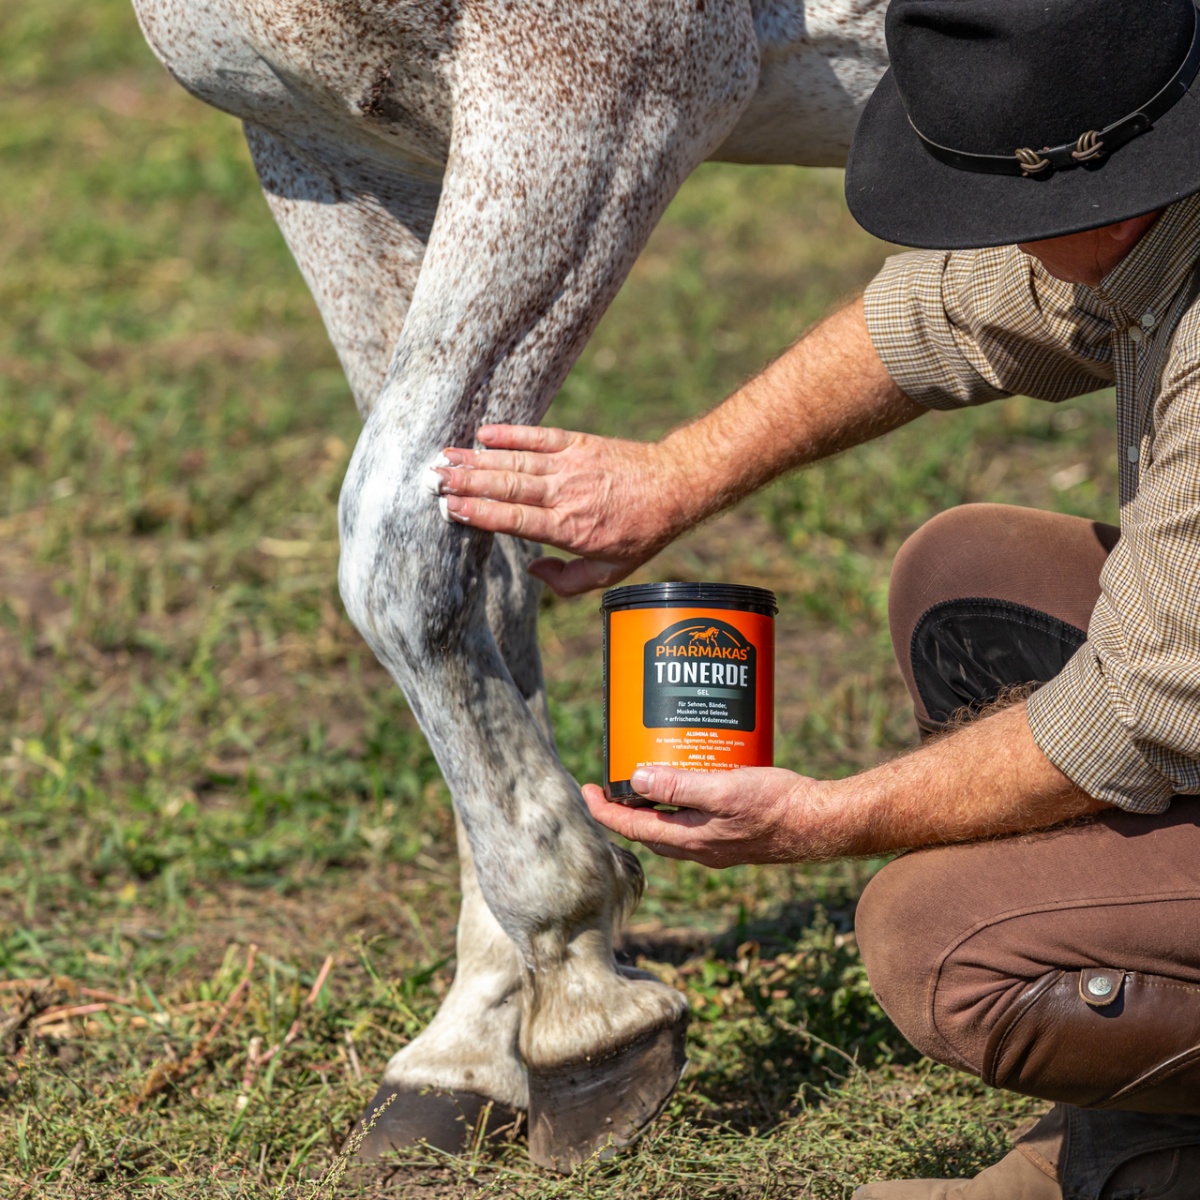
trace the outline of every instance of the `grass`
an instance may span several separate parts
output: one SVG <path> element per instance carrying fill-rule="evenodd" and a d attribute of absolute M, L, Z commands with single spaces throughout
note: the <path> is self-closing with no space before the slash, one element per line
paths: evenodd
<path fill-rule="evenodd" d="M 686 991 L 694 1011 L 690 1075 L 637 1151 L 563 1181 L 530 1168 L 519 1142 L 452 1160 L 429 1153 L 336 1178 L 338 1151 L 390 1054 L 426 1022 L 449 983 L 456 882 L 446 790 L 401 698 L 348 624 L 335 591 L 335 498 L 358 428 L 349 394 L 302 283 L 265 209 L 236 123 L 193 102 L 153 63 L 122 0 L 50 0 L 0 13 L 0 661 L 0 1191 L 14 1197 L 372 1196 L 391 1173 L 392 1195 L 842 1197 L 865 1178 L 974 1171 L 1003 1151 L 1006 1133 L 1030 1106 L 914 1058 L 869 995 L 851 932 L 854 900 L 876 864 L 716 872 L 644 857 L 651 885 L 625 949 Z M 955 416 L 934 415 L 882 442 L 787 479 L 669 550 L 641 577 L 731 580 L 772 586 L 781 594 L 778 762 L 799 771 L 845 775 L 907 746 L 912 722 L 887 642 L 884 603 L 889 562 L 901 540 L 932 512 L 969 499 L 1003 499 L 1113 519 L 1116 505 L 1110 399 L 1051 407 L 1020 399 Z M 708 406 L 869 277 L 888 250 L 855 230 L 843 209 L 837 172 L 704 167 L 680 194 L 552 410 L 556 424 L 650 437 Z M 600 666 L 596 600 L 545 603 L 542 626 L 556 729 L 569 770 L 598 779 Z"/>

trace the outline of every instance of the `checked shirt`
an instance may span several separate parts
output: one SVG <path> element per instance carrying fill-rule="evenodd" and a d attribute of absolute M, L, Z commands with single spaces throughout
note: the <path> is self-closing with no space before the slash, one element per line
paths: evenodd
<path fill-rule="evenodd" d="M 1082 646 L 1059 675 L 1030 696 L 1026 706 L 1034 739 L 1050 760 L 1090 795 L 1133 812 L 1162 812 L 1174 794 L 1200 794 L 1200 310 L 1191 273 L 1200 256 L 1200 195 L 1169 206 L 1128 256 L 1095 289 L 1055 281 L 1037 262 L 1013 247 L 969 251 L 908 253 L 891 258 L 865 293 L 868 330 L 884 365 L 903 391 L 925 407 L 951 410 L 1018 393 L 1053 402 L 1113 386 L 1116 399 L 1121 536 L 1100 576 L 1101 592 Z"/>

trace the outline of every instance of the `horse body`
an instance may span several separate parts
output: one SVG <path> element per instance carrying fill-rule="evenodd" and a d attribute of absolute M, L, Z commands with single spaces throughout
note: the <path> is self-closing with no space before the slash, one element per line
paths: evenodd
<path fill-rule="evenodd" d="M 443 445 L 470 443 L 481 422 L 537 423 L 680 183 L 704 159 L 823 164 L 842 162 L 863 102 L 884 68 L 881 0 L 648 0 L 240 0 L 134 0 L 147 39 L 172 74 L 196 96 L 242 119 L 267 199 L 321 311 L 365 421 L 340 497 L 340 586 L 349 615 L 404 690 L 454 796 L 464 885 L 455 982 L 432 1025 L 388 1063 L 379 1097 L 396 1096 L 363 1148 L 370 1153 L 423 1136 L 450 1149 L 463 1143 L 463 1117 L 529 1111 L 531 1156 L 548 1165 L 570 1166 L 595 1151 L 630 1141 L 664 1104 L 682 1069 L 686 1007 L 676 991 L 613 963 L 612 925 L 640 894 L 640 870 L 592 822 L 553 748 L 536 642 L 536 586 L 524 570 L 533 548 L 445 522 L 422 476 Z"/>

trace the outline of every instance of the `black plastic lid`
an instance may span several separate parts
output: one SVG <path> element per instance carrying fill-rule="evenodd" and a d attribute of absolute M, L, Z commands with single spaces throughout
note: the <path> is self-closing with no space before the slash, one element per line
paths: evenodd
<path fill-rule="evenodd" d="M 604 591 L 602 599 L 602 612 L 608 612 L 639 608 L 685 607 L 710 607 L 755 612 L 773 617 L 779 610 L 774 592 L 760 587 L 710 583 L 665 582 L 661 583 L 623 586 Z"/>

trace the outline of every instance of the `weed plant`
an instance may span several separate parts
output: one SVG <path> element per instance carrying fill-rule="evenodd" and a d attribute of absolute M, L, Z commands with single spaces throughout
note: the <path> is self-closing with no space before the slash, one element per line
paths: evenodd
<path fill-rule="evenodd" d="M 635 1151 L 562 1180 L 530 1167 L 520 1137 L 454 1159 L 425 1150 L 364 1170 L 338 1156 L 388 1057 L 425 1024 L 450 983 L 457 879 L 446 790 L 400 696 L 347 622 L 336 593 L 336 496 L 358 429 L 352 401 L 309 298 L 261 199 L 237 123 L 187 97 L 154 63 L 123 0 L 44 0 L 0 10 L 0 793 L 0 1196 L 49 1198 L 323 1197 L 365 1195 L 552 1197 L 841 1197 L 870 1177 L 972 1172 L 1001 1154 L 1014 1122 L 1031 1107 L 915 1058 L 876 1006 L 852 937 L 853 903 L 878 863 L 716 872 L 643 856 L 650 884 L 623 951 L 686 991 L 694 1012 L 688 1075 L 663 1116 Z M 957 416 L 934 415 L 881 442 L 789 478 L 671 548 L 638 578 L 724 580 L 772 586 L 780 595 L 778 762 L 801 772 L 842 776 L 909 745 L 912 718 L 887 643 L 884 607 L 889 561 L 903 538 L 932 513 L 961 501 L 994 499 L 1115 518 L 1111 398 L 1051 406 L 1018 399 Z M 649 438 L 709 406 L 870 277 L 889 249 L 856 231 L 844 209 L 838 172 L 705 166 L 682 191 L 553 407 L 552 423 Z M 542 630 L 555 728 L 566 765 L 579 779 L 598 779 L 601 717 L 598 602 L 545 600 Z"/>

